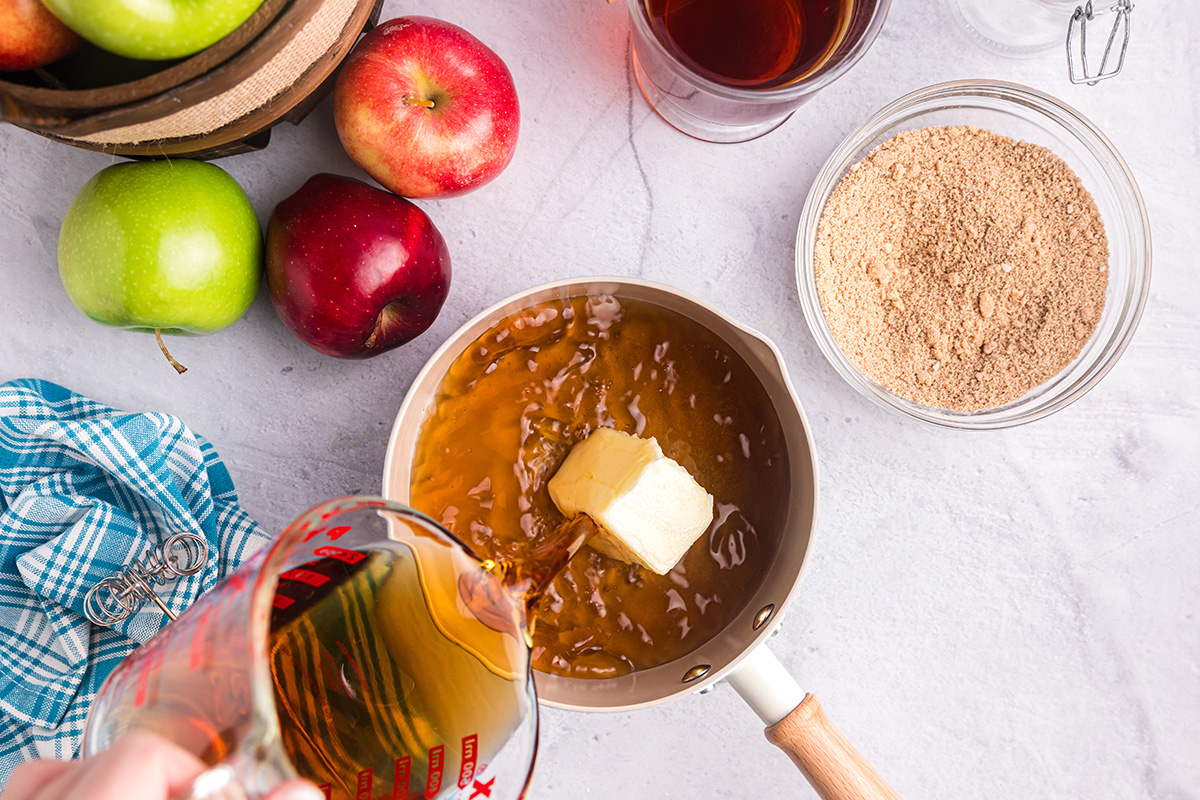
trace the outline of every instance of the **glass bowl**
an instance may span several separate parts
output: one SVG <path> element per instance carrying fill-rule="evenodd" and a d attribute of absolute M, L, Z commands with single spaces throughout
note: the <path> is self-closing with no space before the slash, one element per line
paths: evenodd
<path fill-rule="evenodd" d="M 1066 406 L 1086 393 L 1111 369 L 1132 338 L 1147 298 L 1151 266 L 1150 230 L 1144 203 L 1132 174 L 1109 140 L 1081 114 L 1053 97 L 1021 85 L 968 79 L 924 88 L 892 102 L 853 131 L 834 151 L 814 181 L 802 212 L 797 241 L 797 280 L 803 313 L 822 353 L 841 377 L 877 405 L 934 425 L 959 429 L 991 429 L 1009 427 L 1038 420 Z M 815 248 L 818 226 L 828 200 L 850 168 L 881 143 L 906 130 L 953 125 L 971 125 L 1049 148 L 1067 163 L 1092 195 L 1104 224 L 1110 252 L 1105 308 L 1095 331 L 1076 358 L 1056 376 L 1006 405 L 970 412 L 961 412 L 919 404 L 890 390 L 863 373 L 839 348 L 824 317 L 815 282 Z"/>

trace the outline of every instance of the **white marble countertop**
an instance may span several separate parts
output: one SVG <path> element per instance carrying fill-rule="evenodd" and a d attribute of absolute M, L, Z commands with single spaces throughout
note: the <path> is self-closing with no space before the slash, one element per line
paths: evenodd
<path fill-rule="evenodd" d="M 501 54 L 514 73 L 524 112 L 515 162 L 494 184 L 464 198 L 422 203 L 448 240 L 455 270 L 450 300 L 430 332 L 399 351 L 365 362 L 336 361 L 309 350 L 281 326 L 264 291 L 243 321 L 212 337 L 178 341 L 173 352 L 192 369 L 181 379 L 164 363 L 152 338 L 98 327 L 74 310 L 57 279 L 55 252 L 60 218 L 80 185 L 113 158 L 58 145 L 6 125 L 0 129 L 0 380 L 43 376 L 117 407 L 174 412 L 217 445 L 251 514 L 274 530 L 320 498 L 378 490 L 387 435 L 405 389 L 441 340 L 477 311 L 511 292 L 547 280 L 601 272 L 643 276 L 697 294 L 775 339 L 785 355 L 811 422 L 822 465 L 822 519 L 809 570 L 773 649 L 864 753 L 906 798 L 1198 798 L 1200 793 L 1200 525 L 1195 492 L 1200 482 L 1200 200 L 1200 75 L 1194 43 L 1200 36 L 1200 12 L 1193 3 L 1138 3 L 1126 74 L 1097 88 L 1072 87 L 1058 53 L 1023 62 L 993 56 L 967 42 L 938 2 L 897 0 L 880 38 L 859 65 L 765 139 L 738 146 L 703 145 L 668 129 L 643 102 L 627 68 L 628 26 L 623 4 L 591 0 L 526 3 L 430 0 L 421 4 L 387 2 L 383 17 L 422 12 L 465 25 Z M 1118 365 L 1089 395 L 1046 421 L 1013 430 L 972 434 L 930 429 L 878 409 L 841 382 L 819 354 L 801 317 L 794 285 L 794 235 L 804 196 L 823 160 L 852 127 L 890 100 L 930 83 L 969 76 L 1014 80 L 1059 96 L 1091 118 L 1114 141 L 1141 184 L 1152 222 L 1156 262 L 1149 302 L 1136 337 Z M 784 756 L 766 743 L 754 714 L 725 688 L 630 714 L 593 716 L 546 710 L 533 798 L 729 798 L 814 796 Z M 246 187 L 263 219 L 314 170 L 362 176 L 338 146 L 327 101 L 301 127 L 279 127 L 268 150 L 220 162 Z"/>

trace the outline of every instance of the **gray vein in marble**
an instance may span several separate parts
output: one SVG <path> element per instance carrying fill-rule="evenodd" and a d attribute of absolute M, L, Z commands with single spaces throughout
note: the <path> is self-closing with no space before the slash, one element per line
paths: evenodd
<path fill-rule="evenodd" d="M 654 214 L 654 195 L 642 161 L 634 134 L 637 130 L 634 121 L 635 103 L 644 102 L 634 74 L 632 60 L 628 60 L 626 68 L 627 108 L 626 122 L 629 145 L 637 172 L 644 190 L 647 207 L 639 251 L 640 256 L 635 276 L 644 277 L 646 262 L 649 255 L 651 234 Z M 627 48 L 632 46 L 631 36 L 626 43 Z"/>

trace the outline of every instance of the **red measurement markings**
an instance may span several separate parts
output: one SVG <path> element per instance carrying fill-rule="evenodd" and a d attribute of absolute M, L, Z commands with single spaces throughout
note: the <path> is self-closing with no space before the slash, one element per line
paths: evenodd
<path fill-rule="evenodd" d="M 135 708 L 139 708 L 143 706 L 146 700 L 151 672 L 152 663 L 154 659 L 152 654 L 151 656 L 142 660 L 138 675 L 134 704 Z"/>
<path fill-rule="evenodd" d="M 319 666 L 331 688 L 339 689 L 345 693 L 347 697 L 353 698 L 353 692 L 351 688 L 343 683 L 338 677 L 338 668 L 332 656 L 328 650 L 323 647 L 320 650 L 320 655 Z"/>
<path fill-rule="evenodd" d="M 359 563 L 367 557 L 364 553 L 333 546 L 322 546 L 313 551 L 315 556 L 334 558 L 348 564 L 353 565 Z"/>
<path fill-rule="evenodd" d="M 273 600 L 273 607 L 280 610 L 285 609 L 295 603 L 294 599 L 282 595 L 276 594 Z"/>
<path fill-rule="evenodd" d="M 299 568 L 286 571 L 280 574 L 281 579 L 293 580 L 304 583 L 313 587 L 320 587 L 329 581 L 330 577 L 308 570 Z"/>
<path fill-rule="evenodd" d="M 214 610 L 211 606 L 202 611 L 193 631 L 189 651 L 189 671 L 195 671 L 201 666 L 208 637 L 209 629 Z"/>
<path fill-rule="evenodd" d="M 325 800 L 331 800 L 332 796 L 332 783 L 327 783 L 322 785 L 318 788 L 323 792 Z"/>
<path fill-rule="evenodd" d="M 152 678 L 156 680 L 166 658 L 165 647 L 155 647 L 143 657 L 139 671 L 134 703 L 134 708 L 140 708 L 150 699 Z M 153 693 L 157 696 L 157 690 Z"/>
<path fill-rule="evenodd" d="M 224 579 L 225 585 L 223 588 L 223 596 L 220 602 L 223 603 L 233 594 L 245 588 L 247 583 L 247 579 L 240 570 L 231 574 Z"/>
<path fill-rule="evenodd" d="M 475 774 L 478 752 L 477 743 L 478 739 L 477 735 L 473 734 L 462 738 L 462 756 L 458 788 L 463 789 L 469 785 Z"/>
<path fill-rule="evenodd" d="M 401 758 L 397 758 L 395 764 L 395 776 L 393 788 L 392 800 L 407 800 L 410 786 L 410 773 L 411 761 L 410 757 L 406 756 Z"/>
<path fill-rule="evenodd" d="M 309 532 L 305 535 L 302 541 L 306 543 L 317 537 L 319 535 L 323 534 L 331 541 L 336 541 L 351 530 L 352 526 L 336 526 L 332 528 L 319 528 Z"/>
<path fill-rule="evenodd" d="M 425 798 L 431 800 L 441 791 L 444 767 L 444 746 L 440 745 L 428 750 L 428 773 L 425 791 Z"/>
<path fill-rule="evenodd" d="M 237 603 L 240 594 L 247 586 L 247 580 L 239 572 L 225 578 L 228 591 L 207 594 L 200 602 L 205 604 L 192 633 L 189 656 L 189 671 L 209 671 L 213 669 L 213 654 L 215 645 L 228 635 L 227 630 L 230 617 L 228 610 Z"/>
<path fill-rule="evenodd" d="M 319 682 L 314 679 L 304 664 L 293 652 L 288 646 L 284 645 L 279 648 L 279 653 L 288 658 L 299 673 L 303 680 L 311 689 L 313 696 L 317 699 L 323 710 L 326 720 L 331 719 L 328 702 L 321 691 Z"/>
<path fill-rule="evenodd" d="M 356 800 L 371 800 L 371 795 L 373 779 L 373 768 L 369 768 L 358 772 Z"/>

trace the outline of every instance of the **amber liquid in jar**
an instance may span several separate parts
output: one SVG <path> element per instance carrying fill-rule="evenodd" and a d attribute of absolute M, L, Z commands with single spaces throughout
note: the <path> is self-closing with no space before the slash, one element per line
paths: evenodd
<path fill-rule="evenodd" d="M 585 545 L 548 587 L 534 611 L 534 667 L 542 671 L 572 678 L 609 678 L 656 666 L 686 655 L 719 632 L 748 602 L 776 551 L 788 500 L 790 477 L 781 427 L 768 396 L 749 366 L 713 333 L 679 314 L 648 303 L 598 296 L 548 302 L 514 313 L 481 336 L 454 361 L 442 381 L 417 441 L 410 492 L 411 505 L 433 516 L 483 556 L 507 563 L 538 562 L 564 520 L 545 487 L 573 445 L 601 426 L 657 440 L 665 454 L 681 464 L 714 498 L 714 523 L 666 576 L 603 556 Z"/>
<path fill-rule="evenodd" d="M 684 64 L 712 80 L 732 86 L 747 87 L 780 85 L 804 76 L 822 63 L 843 35 L 854 0 L 646 0 L 651 22 L 661 40 Z"/>

